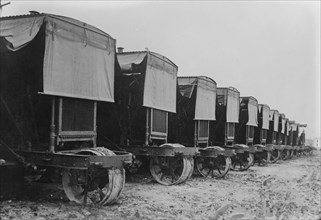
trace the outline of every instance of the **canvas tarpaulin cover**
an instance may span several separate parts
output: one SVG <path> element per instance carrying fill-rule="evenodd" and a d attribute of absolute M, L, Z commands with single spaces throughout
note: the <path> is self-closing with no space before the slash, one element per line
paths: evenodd
<path fill-rule="evenodd" d="M 269 118 L 270 108 L 266 105 L 259 105 L 260 108 L 259 109 L 262 114 L 262 129 L 267 129 L 268 131 L 269 127 Z"/>
<path fill-rule="evenodd" d="M 239 123 L 239 117 L 240 99 L 240 95 L 238 91 L 234 88 L 230 87 L 231 88 L 217 88 L 217 95 L 221 97 L 224 97 L 224 102 L 223 102 L 226 106 L 226 122 L 233 123 Z"/>
<path fill-rule="evenodd" d="M 131 73 L 135 72 L 134 70 L 134 66 L 136 65 L 140 65 L 146 57 L 147 56 L 147 52 L 132 52 L 128 53 L 121 53 L 117 54 L 117 58 L 119 63 L 121 67 L 122 72 Z"/>
<path fill-rule="evenodd" d="M 284 115 L 282 113 L 281 118 L 281 126 L 282 124 L 281 133 L 284 134 L 285 132 L 285 124 L 286 120 Z"/>
<path fill-rule="evenodd" d="M 135 72 L 133 66 L 136 65 L 142 65 L 146 64 L 143 100 L 143 106 L 157 109 L 161 110 L 176 113 L 176 100 L 177 78 L 177 66 L 165 57 L 153 52 L 145 51 L 143 52 L 137 52 L 121 53 L 117 55 L 118 61 L 123 72 Z M 146 59 L 147 62 L 142 62 Z"/>
<path fill-rule="evenodd" d="M 35 16 L 29 16 L 15 17 L 1 20 L 0 29 L 0 36 L 4 37 L 9 43 L 6 48 L 14 51 L 20 49 L 25 46 L 34 39 L 41 26 L 45 24 L 45 51 L 43 65 L 43 91 L 38 91 L 44 94 L 77 98 L 82 98 L 92 100 L 114 102 L 114 73 L 115 51 L 115 41 L 109 35 L 94 27 L 73 19 L 59 16 L 44 14 Z"/>
<path fill-rule="evenodd" d="M 291 125 L 291 130 L 293 131 L 297 131 L 298 125 L 299 124 L 293 123 Z"/>
<path fill-rule="evenodd" d="M 234 123 L 238 123 L 239 121 L 239 117 L 240 99 L 240 95 L 238 91 L 233 91 L 235 90 L 228 89 L 227 92 L 227 110 L 226 121 L 229 122 Z"/>
<path fill-rule="evenodd" d="M 43 23 L 44 18 L 45 17 L 42 16 L 38 17 L 28 17 L 16 19 L 9 19 L 1 20 L 0 23 L 0 36 L 5 38 L 7 40 L 8 44 L 6 45 L 9 50 L 15 51 L 20 49 L 25 46 L 33 40 L 39 31 L 40 28 Z"/>
<path fill-rule="evenodd" d="M 276 110 L 270 110 L 270 115 L 269 117 L 270 121 L 273 121 L 273 131 L 278 132 L 279 116 L 279 112 Z"/>
<path fill-rule="evenodd" d="M 248 115 L 249 119 L 248 120 L 247 125 L 252 126 L 253 126 L 257 127 L 258 125 L 258 117 L 257 119 L 258 111 L 258 104 L 256 99 L 250 97 L 248 103 Z"/>
<path fill-rule="evenodd" d="M 212 80 L 205 77 L 179 77 L 178 82 L 180 89 L 181 94 L 186 97 L 191 98 L 193 92 L 195 88 L 197 88 L 196 93 L 196 98 L 195 111 L 194 120 L 215 120 L 216 97 L 216 83 Z"/>

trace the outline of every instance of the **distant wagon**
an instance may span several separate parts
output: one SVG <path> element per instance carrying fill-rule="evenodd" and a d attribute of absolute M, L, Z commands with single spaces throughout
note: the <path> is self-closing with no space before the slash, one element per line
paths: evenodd
<path fill-rule="evenodd" d="M 285 116 L 285 114 L 280 114 L 279 121 L 279 127 L 278 138 L 278 142 L 283 148 L 281 152 L 280 158 L 283 160 L 285 160 L 289 158 L 290 156 L 291 147 L 288 145 L 287 144 L 287 120 Z"/>
<path fill-rule="evenodd" d="M 115 106 L 114 117 L 103 120 L 99 120 L 101 131 L 103 135 L 135 155 L 135 159 L 130 170 L 137 170 L 143 163 L 145 159 L 149 160 L 150 171 L 155 180 L 161 184 L 166 185 L 178 184 L 187 180 L 193 170 L 193 166 L 194 162 L 193 157 L 197 151 L 195 148 L 187 148 L 180 144 L 168 142 L 169 118 L 169 114 L 176 114 L 177 74 L 178 67 L 169 59 L 157 53 L 149 51 L 135 51 L 133 52 L 121 52 L 117 53 L 117 57 L 119 64 L 119 70 L 116 75 L 116 102 L 119 106 Z M 113 122 L 117 122 L 117 128 L 109 129 Z M 104 107 L 100 107 L 98 111 L 105 112 Z"/>
<path fill-rule="evenodd" d="M 255 155 L 255 162 L 256 162 L 260 165 L 264 165 L 270 162 L 271 152 L 273 149 L 272 147 L 268 147 L 267 144 L 267 135 L 269 128 L 269 119 L 270 107 L 267 105 L 263 104 L 259 104 L 258 107 L 258 127 L 255 127 L 254 136 L 254 143 L 257 148 L 258 152 Z"/>
<path fill-rule="evenodd" d="M 169 122 L 169 137 L 171 142 L 177 142 L 183 144 L 184 146 L 197 148 L 198 154 L 196 157 L 195 165 L 200 174 L 206 177 L 216 177 L 220 178 L 225 176 L 229 170 L 231 162 L 230 156 L 233 156 L 233 151 L 227 151 L 217 146 L 209 146 L 210 127 L 210 123 L 216 120 L 216 96 L 217 91 L 216 82 L 211 78 L 203 76 L 199 76 L 195 77 L 178 77 L 178 85 L 179 89 L 177 95 L 177 114 L 171 114 Z"/>
<path fill-rule="evenodd" d="M 277 137 L 278 138 L 279 120 L 280 115 L 278 110 L 270 110 L 269 117 L 269 129 L 267 135 L 267 146 L 273 148 L 273 150 L 271 153 L 271 155 L 270 162 L 275 163 L 280 157 L 282 148 L 279 144 L 278 141 Z"/>
<path fill-rule="evenodd" d="M 223 147 L 226 150 L 234 150 L 236 154 L 232 158 L 232 164 L 231 168 L 235 170 L 246 170 L 252 165 L 253 161 L 253 157 L 248 146 L 243 144 L 236 144 L 235 138 L 236 136 L 236 126 L 239 122 L 240 104 L 240 94 L 238 90 L 232 87 L 227 88 L 217 88 L 217 98 L 216 121 L 214 121 L 210 127 L 210 140 L 212 145 L 219 146 Z"/>

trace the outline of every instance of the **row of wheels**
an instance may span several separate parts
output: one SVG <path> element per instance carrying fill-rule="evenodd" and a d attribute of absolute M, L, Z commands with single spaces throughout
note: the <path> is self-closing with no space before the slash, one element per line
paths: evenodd
<path fill-rule="evenodd" d="M 280 159 L 284 160 L 301 155 L 310 154 L 310 152 L 303 152 L 286 149 L 281 150 L 275 149 L 270 151 L 266 150 L 259 151 L 254 154 L 248 151 L 241 153 L 237 153 L 232 157 L 220 154 L 215 157 L 203 157 L 183 156 L 151 156 L 149 160 L 149 169 L 152 176 L 157 182 L 163 185 L 176 185 L 184 182 L 193 175 L 194 169 L 202 176 L 208 178 L 222 178 L 227 174 L 229 170 L 242 171 L 249 169 L 249 167 L 257 163 L 260 167 L 270 163 L 274 163 Z M 64 169 L 62 173 L 62 183 L 65 193 L 70 200 L 79 203 L 95 203 L 101 205 L 113 204 L 117 201 L 123 189 L 125 182 L 125 172 L 124 168 L 117 168 L 105 169 L 97 167 L 92 167 L 88 170 L 70 169 Z M 102 147 L 97 147 L 77 152 L 81 155 L 110 156 L 116 155 L 111 151 Z"/>

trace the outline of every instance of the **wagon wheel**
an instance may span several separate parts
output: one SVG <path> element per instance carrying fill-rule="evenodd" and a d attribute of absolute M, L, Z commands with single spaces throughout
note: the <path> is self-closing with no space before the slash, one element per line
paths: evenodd
<path fill-rule="evenodd" d="M 196 160 L 196 167 L 199 173 L 204 177 L 210 177 L 223 178 L 228 172 L 230 168 L 231 162 L 231 158 L 229 157 L 225 157 L 221 155 L 219 155 L 219 156 L 215 158 L 211 157 L 198 157 Z"/>
<path fill-rule="evenodd" d="M 194 159 L 190 159 L 188 158 L 192 168 L 191 167 L 190 171 L 188 175 L 188 178 L 186 179 L 190 179 L 194 171 Z"/>
<path fill-rule="evenodd" d="M 271 152 L 271 156 L 270 161 L 271 163 L 275 163 L 278 159 L 279 160 L 281 154 L 280 150 L 275 149 Z"/>
<path fill-rule="evenodd" d="M 189 158 L 182 156 L 175 156 L 171 157 L 167 156 L 155 156 L 150 158 L 150 171 L 155 180 L 161 184 L 166 185 L 173 185 L 181 183 L 187 180 L 189 176 L 193 170 L 193 165 L 192 167 L 193 162 L 193 158 Z"/>
<path fill-rule="evenodd" d="M 280 156 L 282 160 L 286 160 L 289 159 L 290 155 L 290 151 L 286 149 L 285 149 L 281 152 L 281 156 Z"/>
<path fill-rule="evenodd" d="M 292 149 L 290 154 L 290 158 L 293 158 L 295 155 L 295 151 L 296 150 Z"/>
<path fill-rule="evenodd" d="M 121 193 L 125 183 L 125 172 L 123 168 L 114 168 L 112 169 L 98 168 L 96 169 L 83 170 L 71 169 L 64 169 L 62 175 L 62 182 L 63 188 L 69 200 L 73 201 L 77 203 L 84 203 L 86 198 L 88 203 L 95 203 L 100 205 L 104 205 L 111 204 L 115 203 L 119 197 Z M 102 147 L 99 147 L 80 151 L 78 154 L 85 155 L 108 156 L 116 155 L 111 151 Z"/>
<path fill-rule="evenodd" d="M 242 154 L 238 154 L 234 157 L 232 159 L 231 169 L 235 171 L 244 171 L 248 169 L 253 163 L 254 159 L 254 155 L 252 153 L 246 152 Z"/>
<path fill-rule="evenodd" d="M 270 162 L 271 153 L 269 151 L 265 151 L 265 150 L 263 151 L 258 153 L 258 165 L 260 166 L 264 166 L 268 163 Z"/>

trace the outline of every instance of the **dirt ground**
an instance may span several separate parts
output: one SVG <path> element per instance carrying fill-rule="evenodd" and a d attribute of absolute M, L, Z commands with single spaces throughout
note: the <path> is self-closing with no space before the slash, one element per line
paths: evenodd
<path fill-rule="evenodd" d="M 254 166 L 245 172 L 229 172 L 225 179 L 205 179 L 199 176 L 194 176 L 184 184 L 168 187 L 157 184 L 148 175 L 144 176 L 127 177 L 125 188 L 117 204 L 111 206 L 103 207 L 92 205 L 79 205 L 69 202 L 64 195 L 61 186 L 35 183 L 27 185 L 23 196 L 18 200 L 13 199 L 0 202 L 0 219 L 214 219 L 302 219 L 306 220 L 321 219 L 321 151 L 312 155 L 283 161 L 263 167 Z M 59 186 L 58 190 L 52 189 Z"/>

